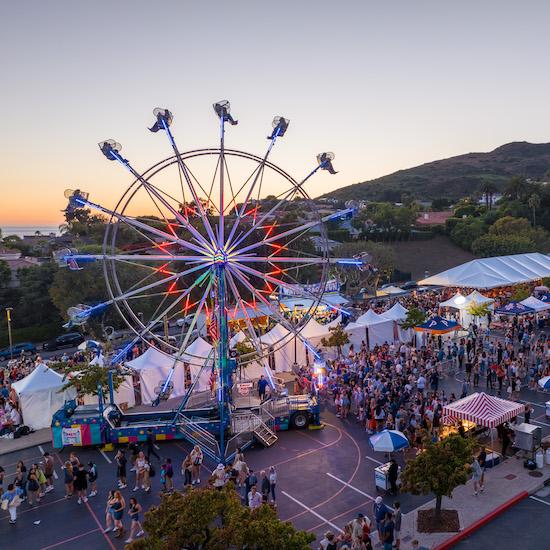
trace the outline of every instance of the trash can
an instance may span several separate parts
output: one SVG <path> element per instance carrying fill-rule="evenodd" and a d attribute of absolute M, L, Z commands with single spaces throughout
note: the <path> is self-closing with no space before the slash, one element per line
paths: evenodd
<path fill-rule="evenodd" d="M 536 453 L 536 464 L 538 469 L 542 469 L 544 466 L 544 456 L 541 450 Z"/>
<path fill-rule="evenodd" d="M 546 416 L 550 418 L 550 401 L 547 401 L 545 404 L 545 412 Z"/>
<path fill-rule="evenodd" d="M 550 465 L 550 449 L 549 447 L 546 451 L 545 456 L 545 461 L 547 465 Z"/>

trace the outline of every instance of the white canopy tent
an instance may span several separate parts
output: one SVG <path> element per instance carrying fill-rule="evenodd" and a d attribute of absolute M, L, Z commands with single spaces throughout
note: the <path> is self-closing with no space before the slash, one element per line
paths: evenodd
<path fill-rule="evenodd" d="M 407 318 L 408 310 L 397 301 L 390 309 L 386 311 L 381 314 L 383 318 L 390 319 L 394 322 L 394 337 L 396 333 L 400 342 L 408 342 L 412 340 L 413 333 L 412 329 L 403 329 L 399 324 Z"/>
<path fill-rule="evenodd" d="M 199 375 L 201 375 L 195 387 L 195 391 L 203 391 L 209 388 L 212 369 L 214 361 L 214 350 L 211 344 L 199 337 L 190 345 L 186 349 L 180 358 L 184 363 L 188 363 L 191 373 L 191 378 L 192 384 Z M 203 369 L 203 365 L 207 366 Z"/>
<path fill-rule="evenodd" d="M 550 309 L 550 304 L 542 301 L 532 296 L 531 296 L 519 302 L 535 310 L 536 313 L 540 312 L 545 311 Z"/>
<path fill-rule="evenodd" d="M 246 340 L 247 336 L 241 331 L 238 332 L 232 336 L 229 342 L 229 346 L 231 349 L 235 348 L 237 344 L 242 342 Z"/>
<path fill-rule="evenodd" d="M 280 324 L 278 324 L 272 329 L 260 338 L 260 342 L 270 349 L 273 348 L 272 360 L 271 367 L 277 372 L 290 372 L 294 363 L 301 365 L 307 364 L 306 357 L 305 348 L 302 342 L 293 336 L 290 331 Z"/>
<path fill-rule="evenodd" d="M 62 376 L 48 367 L 44 364 L 40 364 L 27 376 L 11 385 L 18 395 L 24 424 L 35 430 L 49 427 L 54 413 L 63 407 L 65 401 L 76 398 L 76 390 L 72 388 L 59 392 L 65 383 Z"/>
<path fill-rule="evenodd" d="M 132 360 L 125 363 L 127 367 L 131 368 L 139 374 L 141 398 L 142 403 L 150 403 L 158 396 L 154 389 L 159 387 L 166 379 L 174 364 L 175 359 L 159 351 L 153 347 L 149 347 L 143 354 Z M 183 362 L 179 361 L 176 364 L 174 373 L 171 380 L 174 386 L 170 397 L 176 397 L 185 395 L 185 372 Z"/>
<path fill-rule="evenodd" d="M 363 340 L 369 348 L 388 342 L 392 342 L 396 339 L 394 332 L 394 320 L 390 319 L 378 314 L 370 308 L 366 313 L 360 316 L 355 323 L 348 324 L 345 329 L 349 336 L 350 342 L 357 350 Z"/>
<path fill-rule="evenodd" d="M 452 287 L 463 287 L 481 289 L 488 289 L 535 281 L 545 277 L 550 277 L 550 256 L 540 253 L 528 253 L 487 258 L 473 260 L 435 275 L 419 281 L 418 285 L 426 285 Z"/>
<path fill-rule="evenodd" d="M 114 401 L 116 405 L 126 404 L 127 408 L 131 408 L 134 407 L 136 402 L 132 376 L 124 376 L 124 378 L 122 382 L 114 393 Z M 86 405 L 90 404 L 97 405 L 98 401 L 98 397 L 87 393 L 83 398 L 83 404 Z"/>

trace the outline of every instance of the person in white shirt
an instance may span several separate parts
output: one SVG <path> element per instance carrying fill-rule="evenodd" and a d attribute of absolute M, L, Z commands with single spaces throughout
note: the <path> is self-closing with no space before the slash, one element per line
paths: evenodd
<path fill-rule="evenodd" d="M 216 489 L 221 490 L 225 483 L 225 470 L 224 465 L 220 463 L 212 473 L 213 485 Z"/>
<path fill-rule="evenodd" d="M 262 496 L 257 490 L 256 486 L 254 484 L 251 488 L 251 490 L 248 495 L 248 500 L 249 508 L 253 510 L 261 506 L 262 504 Z"/>

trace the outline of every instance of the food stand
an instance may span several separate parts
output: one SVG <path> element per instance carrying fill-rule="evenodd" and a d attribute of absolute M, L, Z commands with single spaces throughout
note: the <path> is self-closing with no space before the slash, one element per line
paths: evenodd
<path fill-rule="evenodd" d="M 369 442 L 373 450 L 379 452 L 391 453 L 396 451 L 403 450 L 409 446 L 409 441 L 403 433 L 397 430 L 387 430 L 387 429 L 373 435 L 369 438 Z M 388 478 L 391 462 L 387 462 L 375 468 L 375 485 L 377 490 L 387 491 L 391 489 L 391 484 Z M 398 465 L 398 473 L 397 484 L 400 485 L 399 478 L 401 469 Z"/>
<path fill-rule="evenodd" d="M 391 489 L 391 485 L 388 479 L 389 468 L 392 463 L 388 462 L 375 468 L 375 482 L 376 490 L 388 491 Z M 401 473 L 401 468 L 399 465 L 398 470 L 398 477 L 397 482 L 398 487 L 401 483 L 399 478 Z"/>

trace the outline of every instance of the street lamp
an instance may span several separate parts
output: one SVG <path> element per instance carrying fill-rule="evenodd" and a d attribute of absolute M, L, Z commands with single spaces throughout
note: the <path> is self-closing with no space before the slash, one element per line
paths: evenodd
<path fill-rule="evenodd" d="M 10 307 L 6 307 L 8 308 L 5 308 L 6 312 L 8 331 L 9 343 L 10 355 L 10 359 L 13 359 L 13 344 L 12 340 L 11 323 L 11 311 L 14 309 Z"/>

